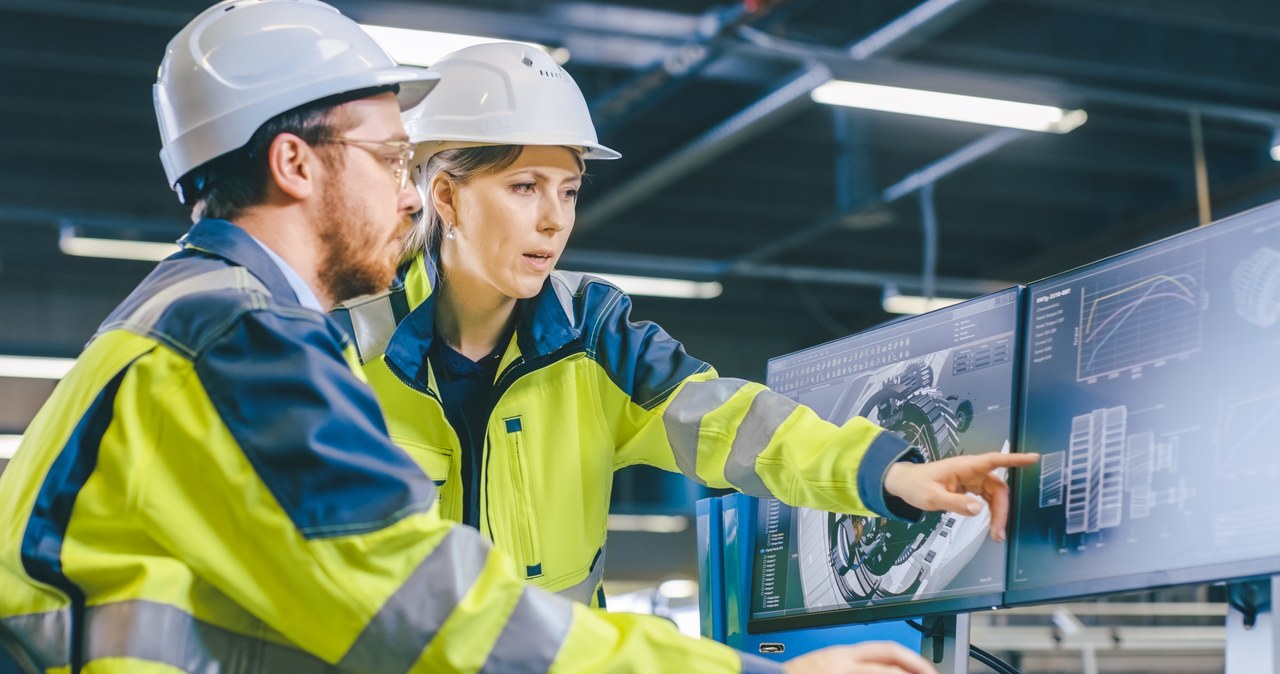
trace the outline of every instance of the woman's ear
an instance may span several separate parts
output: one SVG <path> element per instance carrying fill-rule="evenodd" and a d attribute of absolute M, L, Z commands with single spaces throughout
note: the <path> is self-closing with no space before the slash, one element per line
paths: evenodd
<path fill-rule="evenodd" d="M 444 223 L 456 223 L 456 210 L 457 186 L 453 178 L 443 171 L 438 171 L 432 178 L 428 188 L 428 196 L 432 201 L 435 211 Z"/>
<path fill-rule="evenodd" d="M 267 166 L 271 181 L 280 191 L 294 199 L 304 199 L 310 197 L 315 189 L 318 176 L 315 169 L 317 157 L 312 147 L 296 135 L 289 133 L 281 133 L 274 138 L 267 150 Z"/>

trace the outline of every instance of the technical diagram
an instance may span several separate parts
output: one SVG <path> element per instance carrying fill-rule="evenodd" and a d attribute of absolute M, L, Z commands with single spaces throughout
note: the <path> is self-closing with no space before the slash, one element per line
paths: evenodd
<path fill-rule="evenodd" d="M 1116 527 L 1120 522 L 1123 492 L 1123 475 L 1127 408 L 1121 406 L 1097 411 L 1073 418 L 1067 461 L 1066 534 L 1096 532 L 1103 528 Z"/>
<path fill-rule="evenodd" d="M 1072 418 L 1067 453 L 1057 452 L 1043 456 L 1038 503 L 1041 509 L 1065 505 L 1065 535 L 1092 534 L 1119 527 L 1127 514 L 1129 521 L 1151 516 L 1153 507 L 1164 504 L 1184 509 L 1187 499 L 1196 493 L 1182 481 L 1177 486 L 1158 492 L 1153 488 L 1156 472 L 1177 473 L 1179 438 L 1175 435 L 1160 443 L 1152 431 L 1127 435 L 1128 410 L 1125 405 L 1095 410 Z"/>
<path fill-rule="evenodd" d="M 1151 515 L 1153 507 L 1165 503 L 1175 504 L 1181 509 L 1187 497 L 1194 494 L 1194 490 L 1185 487 L 1185 481 L 1168 491 L 1165 499 L 1153 489 L 1155 476 L 1158 472 L 1177 473 L 1179 469 L 1178 457 L 1179 447 L 1179 436 L 1172 436 L 1165 442 L 1157 442 L 1154 432 L 1146 432 L 1129 436 L 1127 446 L 1125 489 L 1129 498 L 1128 516 L 1132 520 L 1141 519 Z"/>
<path fill-rule="evenodd" d="M 1086 285 L 1081 303 L 1078 344 L 1077 379 L 1084 381 L 1194 352 L 1200 349 L 1202 329 L 1201 295 L 1203 287 L 1203 259 L 1195 258 L 1185 261 L 1157 260 L 1155 264 L 1166 263 L 1159 272 L 1143 276 L 1120 274 L 1095 281 L 1092 288 Z M 1142 271 L 1141 265 L 1132 272 Z"/>
<path fill-rule="evenodd" d="M 1236 265 L 1231 278 L 1236 313 L 1243 319 L 1258 326 L 1267 327 L 1275 324 L 1280 315 L 1280 251 L 1264 246 Z"/>
<path fill-rule="evenodd" d="M 1044 508 L 1058 506 L 1063 503 L 1064 483 L 1064 452 L 1054 452 L 1042 455 L 1040 463 L 1041 469 L 1039 484 L 1039 507 Z"/>
<path fill-rule="evenodd" d="M 1010 451 L 1017 354 L 1018 289 L 1011 290 L 769 361 L 769 385 L 810 407 L 824 419 L 843 426 L 861 416 L 919 449 L 924 461 L 935 461 L 967 452 Z M 753 605 L 753 619 L 856 609 L 857 620 L 876 620 L 869 616 L 921 615 L 921 605 L 965 610 L 992 605 L 1003 588 L 1004 545 L 988 540 L 990 514 L 985 508 L 974 516 L 930 512 L 917 522 L 885 517 L 865 517 L 788 507 L 766 499 L 758 525 L 757 578 L 760 595 Z"/>
<path fill-rule="evenodd" d="M 1280 385 L 1251 390 L 1231 392 L 1223 396 L 1216 443 L 1219 447 L 1217 474 L 1228 475 L 1246 469 L 1280 466 L 1280 458 L 1274 446 L 1275 429 L 1280 420 Z"/>
<path fill-rule="evenodd" d="M 856 602 L 875 597 L 909 595 L 929 585 L 931 577 L 945 567 L 944 558 L 949 560 L 973 542 L 958 540 L 958 515 L 929 513 L 918 522 L 904 522 L 880 518 L 864 518 L 832 513 L 826 515 L 826 548 L 834 585 L 845 602 Z M 968 429 L 974 415 L 972 402 L 945 394 L 935 386 L 935 368 L 948 361 L 951 349 L 880 371 L 860 389 L 852 386 L 835 407 L 835 418 L 863 416 L 896 433 L 923 451 L 927 462 L 958 454 L 960 446 L 959 434 Z M 979 544 L 985 522 L 978 527 L 963 527 L 963 531 L 977 531 Z M 989 519 L 988 512 L 964 519 Z"/>

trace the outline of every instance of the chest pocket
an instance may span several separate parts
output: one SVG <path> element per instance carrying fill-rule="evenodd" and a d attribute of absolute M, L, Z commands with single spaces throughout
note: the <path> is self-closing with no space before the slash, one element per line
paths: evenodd
<path fill-rule="evenodd" d="M 398 445 L 403 448 L 416 463 L 438 487 L 437 497 L 438 501 L 443 494 L 450 477 L 453 466 L 453 453 L 451 449 L 438 447 L 408 438 L 392 434 L 391 439 Z"/>
<path fill-rule="evenodd" d="M 512 519 L 519 539 L 526 576 L 529 580 L 543 576 L 542 562 L 541 537 L 538 517 L 532 492 L 531 474 L 528 459 L 521 417 L 517 416 L 504 419 L 504 425 L 509 464 L 512 475 L 513 502 L 516 506 Z"/>

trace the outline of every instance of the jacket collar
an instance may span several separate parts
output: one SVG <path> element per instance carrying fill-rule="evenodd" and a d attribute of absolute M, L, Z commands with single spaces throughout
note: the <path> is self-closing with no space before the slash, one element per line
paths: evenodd
<path fill-rule="evenodd" d="M 438 257 L 421 254 L 401 268 L 393 292 L 405 292 L 410 311 L 395 329 L 384 351 L 385 358 L 407 376 L 421 383 L 428 383 L 427 358 L 434 336 L 436 295 L 430 292 L 437 284 Z M 580 336 L 564 306 L 559 300 L 549 278 L 535 297 L 516 302 L 516 345 L 528 360 L 553 353 Z"/>
<path fill-rule="evenodd" d="M 245 268 L 262 282 L 277 301 L 289 301 L 298 304 L 298 298 L 288 280 L 276 264 L 245 230 L 227 220 L 215 219 L 201 219 L 177 242 L 185 251 L 196 250 L 225 259 L 237 265 Z"/>

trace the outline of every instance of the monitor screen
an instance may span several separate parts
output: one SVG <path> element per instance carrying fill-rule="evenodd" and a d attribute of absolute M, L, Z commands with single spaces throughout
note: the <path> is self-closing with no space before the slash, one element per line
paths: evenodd
<path fill-rule="evenodd" d="M 1041 453 L 1042 462 L 1017 474 L 1006 601 L 1015 604 L 1280 572 L 1280 453 L 1276 438 L 1280 417 L 1280 203 L 1258 209 L 1029 285 L 1027 292 L 1023 399 L 1019 448 Z"/>
<path fill-rule="evenodd" d="M 1008 450 L 1013 432 L 1018 342 L 1020 288 L 1011 289 L 770 360 L 767 381 L 771 388 L 815 410 L 822 417 L 839 425 L 856 416 L 864 416 L 922 448 L 930 460 L 966 453 Z M 748 630 L 758 632 L 797 627 L 874 621 L 992 607 L 1000 602 L 1005 576 L 1005 546 L 988 539 L 989 512 L 971 516 L 930 512 L 919 522 L 848 516 L 786 506 L 773 498 L 760 500 L 756 520 L 754 587 Z"/>

